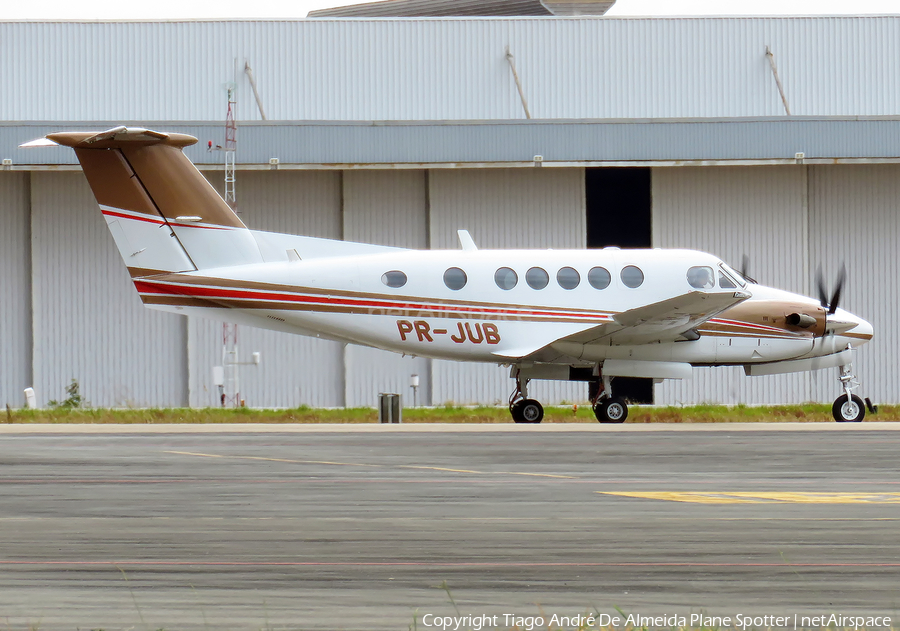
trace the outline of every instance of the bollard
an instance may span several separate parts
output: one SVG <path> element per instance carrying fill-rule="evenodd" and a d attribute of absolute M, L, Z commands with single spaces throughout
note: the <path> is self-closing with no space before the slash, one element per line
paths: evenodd
<path fill-rule="evenodd" d="M 26 401 L 26 407 L 29 409 L 37 409 L 36 396 L 33 388 L 29 387 L 24 390 L 25 397 Z"/>
<path fill-rule="evenodd" d="M 379 393 L 378 408 L 378 415 L 379 423 L 402 423 L 402 408 L 401 395 L 394 393 Z"/>

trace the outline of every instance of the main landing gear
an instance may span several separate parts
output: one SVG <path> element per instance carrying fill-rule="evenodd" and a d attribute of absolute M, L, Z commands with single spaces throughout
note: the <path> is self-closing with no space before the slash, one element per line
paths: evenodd
<path fill-rule="evenodd" d="M 839 379 L 844 393 L 835 400 L 832 407 L 833 418 L 838 422 L 860 422 L 865 418 L 866 409 L 873 413 L 877 412 L 877 407 L 873 406 L 868 398 L 864 401 L 858 396 L 850 392 L 860 385 L 853 371 L 852 363 L 840 366 Z"/>
<path fill-rule="evenodd" d="M 593 378 L 591 382 L 591 400 L 594 413 L 598 421 L 602 423 L 623 423 L 628 417 L 628 408 L 624 398 L 612 396 L 611 377 L 601 376 Z M 542 421 L 544 414 L 543 406 L 536 400 L 528 398 L 527 386 L 530 380 L 523 376 L 520 370 L 516 369 L 513 375 L 516 381 L 516 387 L 509 399 L 509 407 L 513 420 L 517 423 L 537 424 Z"/>
<path fill-rule="evenodd" d="M 516 388 L 510 397 L 509 402 L 509 407 L 513 420 L 517 423 L 539 424 L 542 420 L 544 415 L 544 411 L 542 405 L 536 400 L 527 398 L 527 387 L 529 380 L 521 377 L 517 372 L 516 377 Z"/>
<path fill-rule="evenodd" d="M 597 392 L 591 399 L 593 410 L 598 422 L 603 423 L 624 423 L 628 415 L 628 408 L 624 399 L 612 396 L 611 381 L 611 377 L 601 376 L 596 386 Z"/>

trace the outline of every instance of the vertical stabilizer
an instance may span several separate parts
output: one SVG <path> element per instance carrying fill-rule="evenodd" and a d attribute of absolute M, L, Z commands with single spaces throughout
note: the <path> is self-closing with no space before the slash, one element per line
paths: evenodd
<path fill-rule="evenodd" d="M 261 262 L 262 258 L 255 240 L 249 230 L 184 154 L 181 148 L 196 143 L 196 138 L 180 134 L 164 134 L 142 129 L 120 127 L 104 132 L 64 132 L 47 135 L 48 139 L 60 145 L 73 147 L 125 262 L 134 276 L 231 266 Z"/>

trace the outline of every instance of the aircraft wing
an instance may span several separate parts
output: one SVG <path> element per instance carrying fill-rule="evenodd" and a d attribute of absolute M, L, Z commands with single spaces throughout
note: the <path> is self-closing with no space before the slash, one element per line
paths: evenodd
<path fill-rule="evenodd" d="M 604 323 L 542 345 L 527 352 L 522 348 L 515 353 L 515 358 L 546 362 L 565 361 L 569 358 L 581 358 L 585 346 L 598 344 L 607 345 L 632 345 L 662 342 L 674 342 L 707 320 L 750 297 L 746 292 L 712 293 L 693 291 L 683 295 L 639 307 L 616 314 L 611 322 Z M 513 358 L 513 354 L 506 352 L 501 356 Z"/>

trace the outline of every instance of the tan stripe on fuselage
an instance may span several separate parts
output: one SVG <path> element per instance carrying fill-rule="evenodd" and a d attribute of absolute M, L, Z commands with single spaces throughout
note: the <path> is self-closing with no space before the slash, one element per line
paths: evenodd
<path fill-rule="evenodd" d="M 608 316 L 615 313 L 611 311 L 522 304 L 481 302 L 420 297 L 344 290 L 329 289 L 226 279 L 180 274 L 165 274 L 152 280 L 162 282 L 168 282 L 179 285 L 194 285 L 235 289 L 331 296 L 386 301 L 404 301 L 479 308 L 529 310 L 542 311 L 550 310 L 563 313 L 594 314 L 598 316 Z"/>

